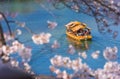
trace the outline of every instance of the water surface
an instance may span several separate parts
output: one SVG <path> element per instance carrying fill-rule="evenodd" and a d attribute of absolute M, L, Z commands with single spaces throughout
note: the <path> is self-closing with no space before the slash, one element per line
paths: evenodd
<path fill-rule="evenodd" d="M 93 17 L 88 16 L 84 14 L 76 13 L 75 12 L 71 10 L 66 8 L 59 10 L 58 10 L 54 8 L 50 5 L 48 4 L 46 7 L 46 3 L 44 4 L 39 4 L 35 2 L 31 1 L 27 2 L 1 2 L 0 5 L 0 10 L 5 13 L 10 15 L 12 13 L 17 13 L 17 17 L 11 19 L 14 20 L 17 20 L 22 22 L 26 22 L 26 25 L 35 33 L 48 32 L 52 34 L 52 37 L 49 44 L 41 45 L 35 45 L 31 40 L 31 34 L 26 31 L 27 30 L 22 29 L 24 34 L 17 38 L 21 41 L 24 42 L 26 46 L 29 46 L 33 48 L 32 53 L 33 54 L 32 57 L 31 61 L 28 63 L 32 66 L 32 70 L 37 74 L 44 74 L 51 75 L 51 73 L 49 70 L 50 63 L 49 59 L 55 56 L 53 55 L 58 55 L 67 56 L 71 58 L 72 59 L 74 59 L 78 57 L 78 52 L 81 52 L 86 51 L 88 56 L 87 59 L 83 59 L 83 62 L 85 62 L 93 69 L 102 68 L 106 61 L 103 56 L 103 51 L 107 46 L 112 47 L 117 46 L 120 51 L 120 35 L 116 38 L 118 39 L 114 39 L 109 36 L 109 34 L 103 35 L 98 32 L 97 26 L 95 21 Z M 93 39 L 90 41 L 85 41 L 80 44 L 79 43 L 81 42 L 76 42 L 66 37 L 65 32 L 65 27 L 64 25 L 71 21 L 75 21 L 75 20 L 86 23 L 91 29 L 92 27 L 92 33 Z M 58 25 L 55 29 L 48 29 L 47 24 L 47 20 L 54 21 L 55 21 L 59 24 Z M 99 58 L 95 60 L 92 59 L 91 54 L 93 52 L 97 50 L 100 50 L 101 52 Z M 58 40 L 58 41 L 60 44 L 60 48 L 58 49 L 51 49 L 50 45 L 51 46 L 54 40 Z M 68 50 L 69 43 L 70 44 L 71 44 L 75 47 L 76 51 L 77 52 L 73 54 L 69 54 L 67 50 Z M 16 25 L 12 24 L 11 24 L 11 27 L 13 30 Z M 115 27 L 117 28 L 112 28 L 115 29 L 120 29 L 120 27 Z M 7 27 L 4 27 L 4 30 L 7 30 Z M 87 49 L 85 45 L 89 45 Z M 5 26 L 6 26 L 5 23 L 1 23 Z M 48 6 L 49 6 L 49 8 L 45 8 Z M 12 18 L 8 17 L 8 19 L 10 19 Z M 120 62 L 119 60 L 116 61 Z"/>

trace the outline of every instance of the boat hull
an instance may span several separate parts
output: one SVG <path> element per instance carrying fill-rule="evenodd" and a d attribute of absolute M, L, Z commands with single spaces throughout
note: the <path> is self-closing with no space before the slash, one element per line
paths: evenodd
<path fill-rule="evenodd" d="M 72 33 L 66 31 L 66 35 L 71 38 L 75 40 L 81 41 L 84 40 L 91 40 L 92 38 L 92 36 L 90 35 L 81 36 L 77 36 Z"/>

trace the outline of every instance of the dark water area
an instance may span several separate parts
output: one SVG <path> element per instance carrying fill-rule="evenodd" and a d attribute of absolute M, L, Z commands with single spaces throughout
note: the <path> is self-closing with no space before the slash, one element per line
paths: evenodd
<path fill-rule="evenodd" d="M 104 65 L 106 61 L 103 56 L 103 51 L 108 45 L 108 47 L 112 47 L 117 46 L 118 48 L 118 50 L 120 50 L 120 33 L 116 39 L 114 39 L 108 34 L 103 35 L 98 31 L 96 23 L 93 17 L 88 16 L 84 14 L 76 13 L 73 11 L 67 8 L 62 9 L 60 10 L 56 9 L 48 3 L 40 4 L 33 1 L 29 2 L 12 2 L 8 3 L 0 2 L 0 10 L 8 15 L 10 15 L 14 12 L 17 16 L 12 20 L 17 20 L 23 22 L 25 22 L 28 27 L 35 33 L 48 32 L 52 34 L 52 37 L 49 44 L 41 45 L 35 45 L 31 40 L 31 34 L 30 34 L 23 29 L 23 35 L 21 35 L 18 39 L 23 42 L 24 42 L 26 46 L 30 46 L 32 49 L 32 58 L 30 62 L 28 63 L 32 66 L 32 70 L 37 74 L 42 74 L 51 75 L 51 73 L 49 69 L 50 63 L 49 59 L 55 56 L 53 55 L 58 55 L 67 56 L 71 58 L 72 59 L 74 59 L 78 57 L 78 52 L 81 52 L 86 51 L 88 56 L 87 59 L 83 59 L 83 62 L 87 63 L 92 69 L 103 68 Z M 71 21 L 78 21 L 86 23 L 92 30 L 91 30 L 93 38 L 91 41 L 77 42 L 66 37 L 65 30 L 66 30 L 64 25 Z M 58 24 L 58 26 L 54 29 L 48 29 L 47 22 L 48 20 L 52 21 L 56 21 Z M 59 49 L 51 50 L 50 46 L 52 45 L 54 40 L 58 40 L 59 44 L 60 42 L 60 47 Z M 95 60 L 91 58 L 91 53 L 98 50 L 100 50 L 100 54 L 99 58 Z M 69 54 L 67 50 L 68 50 L 69 43 L 70 44 L 72 44 L 76 50 L 77 51 L 73 54 Z M 113 30 L 117 30 L 120 29 L 120 25 L 114 28 L 113 29 Z M 13 30 L 16 25 L 12 24 L 11 25 Z M 7 26 L 6 25 L 3 21 L 3 26 Z M 8 27 L 4 27 L 5 32 L 7 28 Z M 118 59 L 117 60 L 119 63 L 120 61 L 119 59 Z M 8 17 L 8 19 L 11 19 L 11 17 Z M 87 45 L 88 47 L 86 48 L 85 46 Z M 117 54 L 120 55 L 120 53 Z M 20 60 L 19 57 L 18 60 Z"/>

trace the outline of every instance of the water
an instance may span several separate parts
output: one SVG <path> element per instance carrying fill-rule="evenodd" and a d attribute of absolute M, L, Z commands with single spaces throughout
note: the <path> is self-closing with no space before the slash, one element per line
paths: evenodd
<path fill-rule="evenodd" d="M 112 39 L 108 34 L 104 35 L 101 35 L 98 31 L 94 18 L 88 16 L 84 14 L 76 13 L 74 11 L 70 11 L 72 10 L 66 8 L 59 10 L 54 9 L 51 5 L 46 5 L 40 4 L 33 2 L 29 1 L 31 2 L 11 2 L 3 3 L 5 2 L 0 3 L 0 10 L 3 12 L 5 12 L 10 15 L 12 12 L 17 13 L 18 16 L 12 19 L 13 20 L 17 20 L 22 22 L 26 22 L 26 26 L 27 26 L 35 33 L 48 32 L 52 34 L 52 37 L 49 44 L 41 45 L 35 45 L 31 40 L 31 34 L 29 34 L 26 30 L 22 29 L 23 33 L 24 34 L 17 38 L 22 42 L 24 42 L 26 46 L 29 46 L 33 48 L 32 53 L 32 58 L 30 62 L 28 63 L 32 66 L 32 70 L 37 74 L 42 74 L 51 75 L 51 73 L 49 70 L 50 63 L 49 59 L 55 56 L 53 55 L 58 55 L 67 56 L 71 58 L 72 59 L 74 59 L 78 57 L 78 52 L 86 51 L 88 56 L 87 59 L 83 59 L 83 62 L 87 63 L 92 69 L 102 68 L 106 61 L 103 56 L 103 50 L 108 46 L 112 47 L 117 46 L 120 51 L 120 35 L 116 38 L 118 39 Z M 90 41 L 82 42 L 82 45 L 78 44 L 77 46 L 76 42 L 66 37 L 65 32 L 65 27 L 64 25 L 71 21 L 75 21 L 75 20 L 86 23 L 91 29 L 92 27 L 92 34 L 93 38 L 92 41 Z M 54 30 L 50 29 L 48 29 L 47 24 L 47 20 L 54 21 L 55 21 L 59 24 L 58 25 Z M 93 58 L 92 60 L 91 53 L 97 50 L 101 50 L 99 51 L 101 52 L 99 58 L 95 60 Z M 60 44 L 60 48 L 58 49 L 51 49 L 50 47 L 52 44 L 54 40 L 58 40 L 58 41 Z M 75 47 L 76 51 L 76 53 L 72 54 L 70 54 L 67 52 L 69 44 L 71 44 Z M 11 27 L 14 31 L 15 24 L 11 24 Z M 5 26 L 7 25 L 3 22 L 1 23 Z M 85 44 L 89 45 L 88 46 L 88 48 L 85 47 Z M 7 28 L 8 27 L 4 27 L 5 32 Z M 120 28 L 120 27 L 115 27 L 117 28 L 112 28 L 114 29 L 119 28 Z M 48 6 L 49 6 L 49 9 L 45 8 Z M 11 19 L 9 16 L 8 19 Z M 120 62 L 119 60 L 116 61 Z M 118 55 L 120 55 L 119 52 Z M 27 7 L 26 5 L 27 3 Z M 79 43 L 78 41 L 77 43 Z"/>

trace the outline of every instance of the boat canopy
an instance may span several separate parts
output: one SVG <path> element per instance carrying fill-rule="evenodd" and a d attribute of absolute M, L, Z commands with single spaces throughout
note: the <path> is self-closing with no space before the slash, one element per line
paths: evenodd
<path fill-rule="evenodd" d="M 69 27 L 74 27 L 76 25 L 80 25 L 81 23 L 77 21 L 73 21 L 75 22 L 71 22 L 64 26 Z"/>
<path fill-rule="evenodd" d="M 86 28 L 91 29 L 89 28 L 88 28 L 86 24 L 84 23 L 82 23 L 77 21 L 73 21 L 71 22 L 66 25 L 65 25 L 67 29 L 69 29 L 74 32 L 78 31 L 80 29 L 85 29 Z"/>

